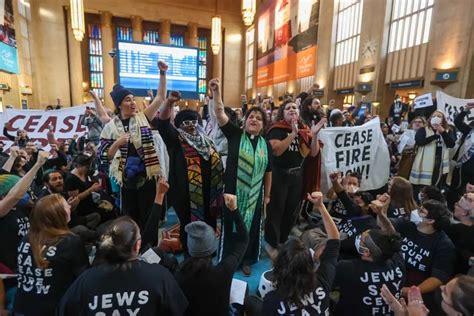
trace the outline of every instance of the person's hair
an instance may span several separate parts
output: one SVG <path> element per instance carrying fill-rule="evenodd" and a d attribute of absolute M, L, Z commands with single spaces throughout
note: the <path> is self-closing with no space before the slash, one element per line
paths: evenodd
<path fill-rule="evenodd" d="M 430 128 L 433 129 L 433 127 L 431 125 L 431 119 L 435 113 L 439 113 L 442 114 L 442 119 L 441 126 L 446 130 L 448 130 L 449 126 L 447 121 L 446 116 L 442 111 L 436 110 L 429 116 L 428 120 L 427 118 L 427 123 Z"/>
<path fill-rule="evenodd" d="M 43 269 L 48 266 L 48 262 L 45 257 L 45 253 L 47 250 L 47 246 L 55 245 L 58 244 L 61 239 L 71 233 L 68 227 L 67 216 L 63 203 L 65 199 L 59 194 L 51 194 L 39 199 L 36 203 L 30 215 L 30 228 L 28 238 L 30 243 L 34 261 L 39 268 Z"/>
<path fill-rule="evenodd" d="M 261 133 L 264 133 L 266 129 L 267 125 L 267 115 L 266 111 L 259 107 L 253 107 L 249 109 L 248 109 L 244 117 L 244 122 L 246 122 L 248 118 L 251 113 L 256 112 L 261 114 L 263 127 L 262 128 Z"/>
<path fill-rule="evenodd" d="M 344 120 L 344 116 L 343 116 L 342 112 L 338 111 L 334 111 L 336 112 L 332 113 L 331 112 L 330 119 L 331 126 L 335 126 L 336 122 L 339 120 Z"/>
<path fill-rule="evenodd" d="M 358 185 L 360 185 L 361 179 L 361 175 L 359 173 L 352 171 L 347 171 L 345 175 L 345 177 L 352 177 L 357 178 L 358 182 Z"/>
<path fill-rule="evenodd" d="M 441 190 L 435 186 L 426 186 L 421 189 L 421 190 L 424 195 L 426 195 L 425 201 L 426 200 L 434 200 L 438 201 L 442 203 L 445 203 L 445 198 Z"/>
<path fill-rule="evenodd" d="M 376 255 L 374 254 L 378 253 L 372 249 L 373 245 L 365 243 L 365 247 L 369 248 L 371 254 L 374 261 L 381 262 L 391 259 L 394 255 L 400 251 L 401 243 L 401 236 L 397 233 L 393 234 L 389 234 L 379 229 L 370 229 L 368 234 L 377 248 L 380 249 L 380 254 Z"/>
<path fill-rule="evenodd" d="M 305 115 L 310 116 L 312 103 L 314 98 L 312 97 L 308 97 L 306 98 L 305 98 L 301 105 L 301 115 Z"/>
<path fill-rule="evenodd" d="M 74 162 L 74 166 L 77 167 L 90 167 L 92 162 L 92 160 L 90 156 L 83 154 L 79 154 L 75 157 Z"/>
<path fill-rule="evenodd" d="M 54 169 L 50 169 L 46 171 L 45 172 L 43 175 L 43 183 L 47 184 L 48 183 L 50 179 L 49 180 L 50 175 L 54 173 L 58 173 L 62 176 L 64 177 L 63 173 L 61 171 Z"/>
<path fill-rule="evenodd" d="M 360 197 L 366 205 L 369 205 L 374 199 L 373 195 L 369 192 L 365 191 L 358 191 L 354 193 L 354 195 Z"/>
<path fill-rule="evenodd" d="M 190 257 L 184 260 L 179 267 L 178 270 L 187 275 L 192 277 L 195 276 L 202 274 L 204 272 L 209 270 L 209 269 L 212 265 L 212 258 L 211 256 L 201 257 L 191 257 L 190 255 Z"/>
<path fill-rule="evenodd" d="M 127 216 L 116 218 L 112 223 L 111 222 L 104 233 L 101 237 L 101 239 L 97 254 L 99 259 L 98 263 L 104 262 L 113 265 L 120 266 L 128 262 L 134 255 L 134 246 L 138 239 L 140 239 L 140 230 L 137 223 Z"/>
<path fill-rule="evenodd" d="M 391 197 L 391 201 L 398 207 L 402 206 L 406 212 L 410 213 L 412 211 L 417 208 L 416 202 L 415 202 L 413 194 L 413 188 L 411 183 L 407 180 L 399 176 L 395 176 L 392 180 L 392 183 L 389 194 Z"/>
<path fill-rule="evenodd" d="M 453 289 L 451 297 L 452 303 L 452 307 L 457 311 L 461 313 L 465 316 L 470 316 L 474 314 L 474 300 L 472 299 L 474 296 L 474 277 L 466 275 L 461 275 L 456 278 L 456 284 Z"/>
<path fill-rule="evenodd" d="M 426 126 L 426 119 L 422 116 L 417 116 L 411 120 L 408 126 L 409 129 L 412 129 L 413 127 L 413 122 L 416 120 L 421 120 L 423 122 L 423 126 Z"/>
<path fill-rule="evenodd" d="M 282 102 L 278 109 L 277 117 L 277 121 L 285 120 L 284 119 L 284 111 L 287 104 L 291 103 L 295 103 L 296 102 L 292 99 L 286 99 L 286 100 Z M 299 117 L 298 120 L 299 129 L 304 124 L 301 117 L 301 112 Z"/>
<path fill-rule="evenodd" d="M 434 220 L 433 228 L 438 231 L 443 229 L 449 226 L 450 222 L 451 214 L 448 210 L 445 204 L 435 200 L 427 200 L 422 203 L 422 207 L 426 209 L 428 213 L 427 218 Z"/>
<path fill-rule="evenodd" d="M 304 245 L 301 240 L 294 238 L 290 238 L 281 248 L 274 262 L 274 283 L 278 294 L 286 301 L 301 306 L 301 298 L 315 288 L 317 282 L 313 260 L 309 251 Z"/>

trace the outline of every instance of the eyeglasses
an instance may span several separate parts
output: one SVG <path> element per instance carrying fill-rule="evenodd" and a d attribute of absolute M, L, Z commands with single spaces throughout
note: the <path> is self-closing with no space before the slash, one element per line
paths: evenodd
<path fill-rule="evenodd" d="M 423 121 L 419 120 L 415 120 L 414 122 L 413 120 L 413 124 L 423 124 Z"/>
<path fill-rule="evenodd" d="M 186 120 L 182 122 L 181 125 L 185 127 L 196 126 L 198 122 L 197 120 Z"/>

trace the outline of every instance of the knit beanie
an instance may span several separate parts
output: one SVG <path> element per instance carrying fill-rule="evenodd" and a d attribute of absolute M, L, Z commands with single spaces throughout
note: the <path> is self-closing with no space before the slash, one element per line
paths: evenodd
<path fill-rule="evenodd" d="M 0 175 L 0 197 L 5 197 L 8 193 L 13 187 L 20 179 L 21 178 L 15 175 L 6 174 L 4 175 Z"/>
<path fill-rule="evenodd" d="M 110 97 L 111 96 L 116 107 L 118 107 L 121 103 L 124 98 L 128 95 L 133 94 L 130 90 L 126 89 L 122 86 L 118 84 L 114 85 L 113 89 L 110 93 Z"/>
<path fill-rule="evenodd" d="M 206 257 L 212 255 L 217 249 L 217 238 L 215 234 L 214 229 L 207 224 L 201 221 L 196 221 L 186 225 L 185 230 L 187 234 L 187 245 L 189 254 L 193 257 Z"/>

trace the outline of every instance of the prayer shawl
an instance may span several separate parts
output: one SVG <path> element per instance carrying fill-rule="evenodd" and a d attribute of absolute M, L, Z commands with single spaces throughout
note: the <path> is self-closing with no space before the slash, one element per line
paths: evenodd
<path fill-rule="evenodd" d="M 419 146 L 416 156 L 413 163 L 409 181 L 413 184 L 418 185 L 432 185 L 432 179 L 434 171 L 435 165 L 435 157 L 436 153 L 437 141 L 434 141 L 424 146 Z M 444 174 L 449 173 L 449 152 L 443 141 L 442 148 L 441 167 L 440 177 Z M 426 138 L 435 134 L 432 129 L 426 126 Z M 440 180 L 437 178 L 435 184 Z"/>
<path fill-rule="evenodd" d="M 136 115 L 131 117 L 129 123 L 130 142 L 134 145 L 138 155 L 143 161 L 145 166 L 147 179 L 153 178 L 159 175 L 160 171 L 160 163 L 155 148 L 152 132 L 149 126 L 148 120 L 143 112 L 138 112 Z M 101 133 L 99 149 L 99 157 L 102 163 L 109 164 L 108 153 L 110 147 L 121 135 L 125 134 L 125 129 L 118 115 L 104 127 Z M 128 154 L 128 145 L 122 146 L 116 153 L 110 164 L 110 169 L 109 174 L 121 187 L 123 184 L 124 171 Z"/>
<path fill-rule="evenodd" d="M 202 157 L 196 149 L 180 134 L 178 138 L 181 144 L 187 165 L 187 172 L 189 196 L 190 203 L 191 221 L 202 220 L 200 221 L 205 221 L 205 211 L 203 185 L 201 162 L 200 158 Z M 220 157 L 213 143 L 209 139 L 210 143 L 209 151 L 207 154 L 211 161 L 210 197 L 210 203 L 209 208 L 217 207 L 221 207 L 223 188 L 223 184 L 222 180 L 223 176 L 223 169 Z"/>
<path fill-rule="evenodd" d="M 250 231 L 251 226 L 256 208 L 258 207 L 257 202 L 261 193 L 264 176 L 268 163 L 268 152 L 266 143 L 264 138 L 259 135 L 257 146 L 255 150 L 254 149 L 248 135 L 244 132 L 241 136 L 239 151 L 239 156 L 237 170 L 237 183 L 236 187 L 237 203 L 243 219 L 248 231 Z"/>
<path fill-rule="evenodd" d="M 300 153 L 303 157 L 307 157 L 311 150 L 311 144 L 312 138 L 310 129 L 305 125 L 303 124 L 299 124 L 298 129 L 298 135 L 300 140 L 299 144 L 299 149 Z M 285 121 L 282 120 L 272 125 L 268 131 L 267 130 L 267 135 L 272 129 L 277 128 L 279 128 L 287 130 L 287 132 L 291 133 L 292 132 L 292 128 L 290 124 Z"/>

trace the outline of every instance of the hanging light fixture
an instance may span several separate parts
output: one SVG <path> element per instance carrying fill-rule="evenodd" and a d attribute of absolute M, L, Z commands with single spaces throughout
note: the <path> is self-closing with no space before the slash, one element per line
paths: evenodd
<path fill-rule="evenodd" d="M 242 13 L 244 25 L 249 26 L 253 24 L 254 18 L 256 11 L 256 0 L 242 0 Z"/>
<path fill-rule="evenodd" d="M 221 33 L 222 35 L 221 26 L 221 17 L 219 16 L 213 16 L 212 19 L 211 40 L 211 46 L 213 54 L 215 55 L 219 54 L 221 43 Z"/>
<path fill-rule="evenodd" d="M 84 37 L 85 30 L 84 9 L 83 0 L 70 0 L 71 16 L 71 23 L 72 29 L 74 36 L 77 41 L 82 41 Z"/>

